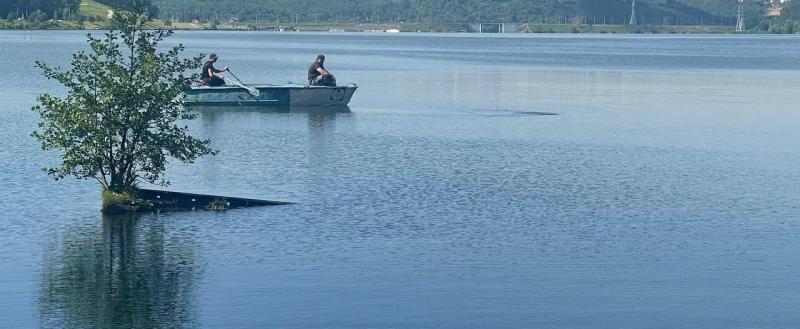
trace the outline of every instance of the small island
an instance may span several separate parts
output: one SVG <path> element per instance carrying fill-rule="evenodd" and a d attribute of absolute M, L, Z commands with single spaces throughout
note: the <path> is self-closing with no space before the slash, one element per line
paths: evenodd
<path fill-rule="evenodd" d="M 67 95 L 62 97 L 44 93 L 37 98 L 37 104 L 32 108 L 41 118 L 38 129 L 31 134 L 44 150 L 53 150 L 61 153 L 61 162 L 43 169 L 56 180 L 72 177 L 85 180 L 95 180 L 102 188 L 102 213 L 107 214 L 164 211 L 190 211 L 203 209 L 221 212 L 230 208 L 287 204 L 283 202 L 153 190 L 140 188 L 140 184 L 169 185 L 163 176 L 169 161 L 191 163 L 201 156 L 216 155 L 219 151 L 212 148 L 210 140 L 197 138 L 191 135 L 185 121 L 195 119 L 196 115 L 183 106 L 183 94 L 198 77 L 185 72 L 197 71 L 203 60 L 203 53 L 189 58 L 183 55 L 184 45 L 177 45 L 164 51 L 159 49 L 160 43 L 172 35 L 173 31 L 148 29 L 150 6 L 139 4 L 128 10 L 116 10 L 109 22 L 109 30 L 101 36 L 86 36 L 90 49 L 73 54 L 69 69 L 55 67 L 40 61 L 35 62 L 46 78 L 57 81 L 67 89 Z"/>

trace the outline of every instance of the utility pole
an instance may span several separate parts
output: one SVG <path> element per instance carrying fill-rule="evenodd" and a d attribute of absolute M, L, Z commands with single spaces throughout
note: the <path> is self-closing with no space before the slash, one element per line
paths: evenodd
<path fill-rule="evenodd" d="M 745 21 L 743 4 L 744 0 L 738 0 L 738 12 L 737 19 L 736 32 L 744 32 L 745 28 Z"/>
<path fill-rule="evenodd" d="M 630 18 L 629 25 L 637 25 L 636 10 L 636 0 L 634 0 L 632 1 L 631 10 L 631 16 Z"/>

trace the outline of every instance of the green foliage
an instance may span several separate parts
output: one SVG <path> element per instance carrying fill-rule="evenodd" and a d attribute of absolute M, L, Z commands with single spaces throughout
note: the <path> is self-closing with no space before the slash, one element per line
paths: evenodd
<path fill-rule="evenodd" d="M 616 16 L 620 19 L 627 17 L 630 13 L 630 4 L 628 1 L 614 0 L 578 0 L 575 6 L 575 14 L 581 16 Z"/>
<path fill-rule="evenodd" d="M 791 34 L 800 33 L 800 21 L 790 20 L 780 20 L 782 21 L 773 22 L 769 27 L 768 32 L 774 34 Z"/>
<path fill-rule="evenodd" d="M 775 34 L 793 34 L 800 33 L 800 1 L 792 1 L 785 4 L 779 17 L 776 17 L 769 20 L 764 20 L 756 27 L 757 31 Z"/>
<path fill-rule="evenodd" d="M 206 23 L 216 21 L 226 22 L 234 17 L 242 21 L 286 25 L 293 22 L 391 23 L 457 24 L 475 22 L 512 22 L 521 23 L 540 22 L 551 23 L 568 21 L 598 24 L 605 22 L 618 24 L 626 22 L 630 19 L 630 0 L 576 0 L 572 1 L 552 0 L 340 0 L 333 1 L 323 0 L 154 0 L 154 4 L 143 8 L 150 16 L 181 22 L 189 22 L 196 19 Z M 738 6 L 738 0 L 637 0 L 637 11 L 641 24 L 662 25 L 734 25 Z M 80 7 L 77 0 L 13 0 L 24 5 L 4 4 L 0 0 L 0 17 L 19 12 L 26 17 L 38 8 L 51 15 L 59 12 L 58 17 L 68 17 L 79 9 L 88 11 L 89 6 Z M 749 26 L 756 26 L 764 13 L 764 2 L 759 0 L 747 0 L 745 8 Z M 106 5 L 126 9 L 132 8 L 139 0 L 96 0 L 88 2 L 94 7 Z M 96 12 L 86 11 L 84 16 L 98 16 Z M 799 6 L 796 1 L 786 6 Z"/>
<path fill-rule="evenodd" d="M 37 10 L 32 13 L 29 17 L 31 21 L 38 22 L 42 22 L 47 20 L 48 19 L 48 15 L 42 11 L 37 9 Z"/>
<path fill-rule="evenodd" d="M 45 77 L 57 81 L 67 88 L 67 95 L 61 98 L 45 93 L 38 97 L 38 104 L 33 108 L 41 117 L 39 129 L 32 134 L 41 144 L 42 149 L 63 151 L 61 165 L 44 169 L 57 180 L 70 176 L 82 179 L 95 179 L 107 190 L 114 192 L 126 191 L 139 181 L 169 185 L 162 177 L 169 158 L 186 163 L 193 162 L 197 157 L 217 153 L 209 147 L 210 141 L 197 139 L 189 135 L 187 127 L 178 125 L 180 120 L 191 120 L 196 116 L 182 107 L 182 93 L 196 77 L 183 75 L 189 70 L 195 71 L 202 64 L 202 56 L 187 59 L 181 56 L 184 47 L 179 45 L 162 52 L 158 48 L 161 41 L 170 36 L 173 32 L 161 30 L 149 31 L 142 30 L 147 19 L 143 9 L 139 8 L 135 12 L 119 11 L 115 14 L 109 30 L 103 37 L 87 36 L 91 51 L 81 51 L 73 55 L 69 71 L 37 62 Z"/>
<path fill-rule="evenodd" d="M 226 199 L 220 199 L 218 198 L 208 204 L 207 209 L 213 211 L 224 211 L 228 210 L 230 206 Z"/>
<path fill-rule="evenodd" d="M 117 192 L 108 190 L 104 190 L 102 194 L 102 207 L 101 211 L 105 214 L 114 214 L 129 213 L 141 211 L 151 211 L 155 210 L 155 205 L 152 201 L 144 200 L 139 197 L 138 189 L 133 187 L 125 191 Z"/>
<path fill-rule="evenodd" d="M 119 193 L 108 190 L 104 190 L 102 196 L 102 202 L 103 210 L 113 205 L 131 205 L 135 203 L 136 199 L 134 196 L 127 193 Z"/>
<path fill-rule="evenodd" d="M 50 15 L 60 15 L 59 13 L 68 12 L 66 13 L 79 11 L 80 0 L 4 0 L 0 2 L 0 17 L 9 17 L 13 13 L 13 18 L 22 17 L 27 17 L 34 13 L 37 10 Z"/>
<path fill-rule="evenodd" d="M 781 12 L 781 19 L 792 20 L 800 20 L 800 1 L 791 1 L 785 5 Z"/>
<path fill-rule="evenodd" d="M 148 16 L 153 17 L 157 17 L 159 12 L 159 8 L 155 5 L 150 3 L 148 0 L 145 5 L 141 5 L 145 2 L 142 0 L 94 0 L 97 2 L 108 6 L 125 10 L 132 10 L 138 7 L 142 8 L 146 12 Z"/>
<path fill-rule="evenodd" d="M 160 9 L 161 17 L 189 21 L 196 19 L 207 22 L 216 19 L 238 18 L 243 21 L 278 22 L 343 22 L 360 23 L 393 22 L 451 23 L 486 22 L 509 22 L 528 23 L 542 18 L 571 17 L 581 16 L 594 21 L 613 21 L 618 23 L 627 22 L 630 14 L 630 0 L 579 0 L 575 1 L 543 0 L 341 0 L 334 1 L 320 0 L 154 0 Z M 738 4 L 736 0 L 638 0 L 639 11 L 650 24 L 661 24 L 666 19 L 676 23 L 688 24 L 706 22 L 729 22 L 731 17 L 735 17 Z M 751 1 L 752 6 L 757 6 L 758 1 Z M 760 17 L 761 13 L 753 13 L 755 18 Z"/>

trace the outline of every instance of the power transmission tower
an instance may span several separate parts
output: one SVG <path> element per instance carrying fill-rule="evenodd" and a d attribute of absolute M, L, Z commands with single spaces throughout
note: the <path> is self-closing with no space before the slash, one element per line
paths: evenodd
<path fill-rule="evenodd" d="M 629 25 L 637 25 L 636 10 L 636 0 L 634 0 L 632 1 L 631 10 L 631 16 L 630 18 Z"/>
<path fill-rule="evenodd" d="M 737 19 L 736 32 L 744 32 L 745 28 L 745 21 L 743 4 L 744 0 L 738 0 L 738 12 Z"/>

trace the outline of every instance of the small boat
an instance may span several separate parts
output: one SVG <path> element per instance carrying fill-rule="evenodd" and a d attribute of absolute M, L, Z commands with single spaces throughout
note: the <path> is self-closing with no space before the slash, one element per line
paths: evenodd
<path fill-rule="evenodd" d="M 290 83 L 285 85 L 274 85 L 266 84 L 262 85 L 230 86 L 209 87 L 205 86 L 194 86 L 184 92 L 184 104 L 188 106 L 253 106 L 302 107 L 347 106 L 358 87 L 353 83 L 334 87 L 320 86 L 312 86 L 305 84 Z"/>

